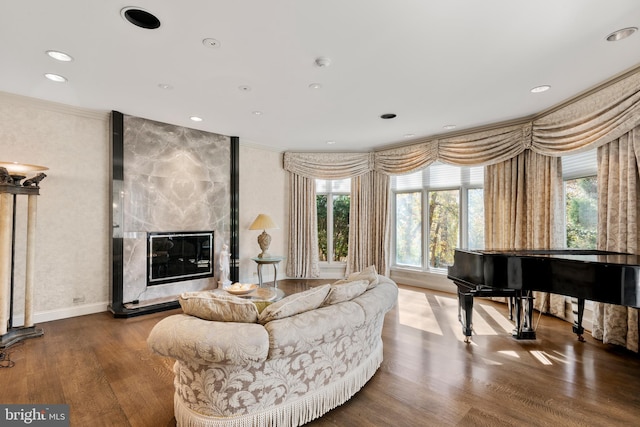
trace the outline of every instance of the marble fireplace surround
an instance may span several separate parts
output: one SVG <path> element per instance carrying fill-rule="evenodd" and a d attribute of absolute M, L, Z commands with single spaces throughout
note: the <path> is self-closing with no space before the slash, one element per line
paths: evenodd
<path fill-rule="evenodd" d="M 224 243 L 229 244 L 232 226 L 231 209 L 231 139 L 227 136 L 171 125 L 113 112 L 112 116 L 113 176 L 112 184 L 113 220 L 113 273 L 111 310 L 117 318 L 172 308 L 177 305 L 177 295 L 183 292 L 215 288 L 219 272 L 215 269 L 214 277 L 180 281 L 157 285 L 147 286 L 147 234 L 153 232 L 179 232 L 214 231 L 214 262 Z"/>

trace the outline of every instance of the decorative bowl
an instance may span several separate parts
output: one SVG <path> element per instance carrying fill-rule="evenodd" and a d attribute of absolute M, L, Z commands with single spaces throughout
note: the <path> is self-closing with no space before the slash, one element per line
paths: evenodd
<path fill-rule="evenodd" d="M 245 295 L 257 289 L 259 285 L 255 284 L 245 285 L 235 286 L 238 284 L 235 284 L 223 289 L 227 292 L 233 295 Z"/>

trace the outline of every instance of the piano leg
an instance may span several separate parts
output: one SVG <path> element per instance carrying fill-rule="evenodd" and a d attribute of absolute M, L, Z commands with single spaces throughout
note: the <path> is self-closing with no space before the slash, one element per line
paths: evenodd
<path fill-rule="evenodd" d="M 458 292 L 459 302 L 459 311 L 458 318 L 462 325 L 462 330 L 465 337 L 464 342 L 469 344 L 472 333 L 472 323 L 473 301 L 473 295 L 463 293 L 459 288 Z"/>
<path fill-rule="evenodd" d="M 516 325 L 516 329 L 514 330 L 512 335 L 517 339 L 536 339 L 536 335 L 535 331 L 532 327 L 533 309 L 533 296 L 531 291 L 525 291 L 515 297 Z"/>
<path fill-rule="evenodd" d="M 572 305 L 574 308 L 573 312 L 574 318 L 573 332 L 577 334 L 578 341 L 583 342 L 585 341 L 583 334 L 584 334 L 584 329 L 582 326 L 583 315 L 584 313 L 585 299 L 581 298 L 577 298 L 577 312 L 575 307 L 576 301 L 575 303 L 576 298 L 572 298 Z"/>

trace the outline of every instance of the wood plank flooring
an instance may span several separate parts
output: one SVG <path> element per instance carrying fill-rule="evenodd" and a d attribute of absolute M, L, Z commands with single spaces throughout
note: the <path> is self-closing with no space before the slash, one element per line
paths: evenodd
<path fill-rule="evenodd" d="M 454 295 L 401 286 L 398 304 L 386 317 L 383 333 L 384 361 L 376 375 L 351 400 L 307 425 L 312 426 L 615 426 L 640 425 L 640 356 L 619 347 L 603 344 L 586 335 L 586 342 L 580 344 L 571 332 L 571 324 L 549 316 L 540 316 L 536 340 L 520 341 L 512 339 L 504 305 L 478 299 L 474 315 L 474 336 L 471 344 L 465 344 L 457 318 L 457 303 Z M 151 329 L 160 319 L 180 311 L 175 310 L 127 319 L 114 319 L 108 312 L 39 324 L 46 334 L 42 337 L 26 340 L 6 350 L 15 367 L 0 369 L 0 403 L 70 404 L 71 426 L 127 426 L 156 427 L 175 426 L 173 415 L 173 361 L 149 353 L 145 341 Z M 307 284 L 280 280 L 279 285 L 289 291 L 303 289 Z"/>

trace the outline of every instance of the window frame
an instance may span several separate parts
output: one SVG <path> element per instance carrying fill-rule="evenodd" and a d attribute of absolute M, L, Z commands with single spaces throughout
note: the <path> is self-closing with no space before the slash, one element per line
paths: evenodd
<path fill-rule="evenodd" d="M 448 273 L 446 268 L 437 268 L 429 266 L 430 253 L 429 249 L 430 241 L 429 195 L 430 191 L 458 191 L 458 231 L 457 247 L 465 247 L 468 243 L 468 218 L 468 189 L 484 189 L 483 183 L 471 183 L 471 168 L 481 166 L 461 166 L 449 165 L 460 169 L 460 184 L 451 186 L 432 186 L 428 184 L 432 171 L 427 167 L 421 171 L 421 188 L 395 190 L 392 185 L 391 191 L 392 195 L 391 230 L 392 237 L 390 254 L 392 268 L 444 274 Z M 421 229 L 421 266 L 398 263 L 396 250 L 397 246 L 397 194 L 415 193 L 421 191 L 421 216 L 422 220 Z"/>
<path fill-rule="evenodd" d="M 346 261 L 334 261 L 334 196 L 347 195 L 350 203 L 349 207 L 351 210 L 351 178 L 336 180 L 323 179 L 315 178 L 316 192 L 316 207 L 317 205 L 317 197 L 320 195 L 325 195 L 327 199 L 326 209 L 327 208 L 326 216 L 327 214 L 327 261 L 320 260 L 320 250 L 319 253 L 318 261 L 321 266 L 328 266 L 332 265 L 341 266 L 346 266 Z M 332 183 L 336 181 L 349 181 L 349 191 L 334 191 L 334 187 Z M 327 191 L 316 191 L 320 182 L 324 182 Z"/>

